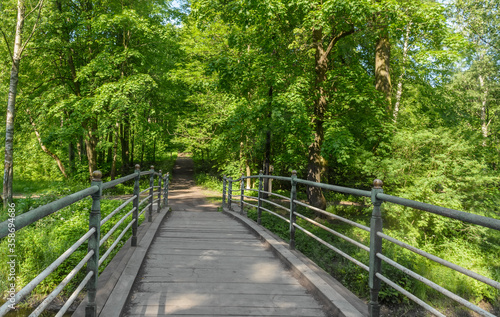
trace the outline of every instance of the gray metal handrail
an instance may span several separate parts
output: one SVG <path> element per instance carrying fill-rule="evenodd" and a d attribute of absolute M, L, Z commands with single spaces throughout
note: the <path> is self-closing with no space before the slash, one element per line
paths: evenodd
<path fill-rule="evenodd" d="M 39 316 L 64 288 L 87 263 L 87 274 L 56 316 L 61 316 L 66 312 L 82 290 L 87 287 L 88 304 L 86 308 L 86 317 L 96 317 L 96 291 L 98 276 L 98 268 L 106 259 L 116 247 L 128 230 L 132 228 L 131 246 L 137 246 L 137 228 L 140 215 L 148 208 L 150 222 L 152 217 L 152 206 L 154 202 L 158 202 L 158 213 L 162 206 L 161 194 L 163 194 L 163 207 L 168 201 L 168 172 L 165 176 L 166 180 L 162 189 L 163 174 L 155 172 L 153 165 L 149 171 L 141 172 L 140 166 L 136 164 L 134 173 L 106 183 L 101 182 L 102 173 L 94 170 L 92 182 L 90 187 L 15 217 L 14 222 L 14 227 L 16 231 L 91 195 L 93 200 L 89 220 L 89 230 L 76 242 L 42 272 L 19 291 L 0 307 L 0 316 L 4 316 L 8 312 L 18 303 L 31 293 L 33 289 L 52 273 L 82 245 L 88 240 L 88 252 L 63 280 L 42 302 L 29 316 Z M 100 201 L 102 197 L 102 191 L 133 179 L 135 180 L 133 195 L 101 221 Z M 142 212 L 138 213 L 140 191 L 139 180 L 142 175 L 150 175 L 150 186 L 144 190 L 150 193 L 147 198 L 150 202 Z M 99 248 L 132 214 L 132 219 L 128 221 L 126 226 L 101 258 L 99 258 Z M 112 228 L 101 238 L 101 226 L 119 213 L 132 202 L 134 207 L 120 218 Z M 9 221 L 5 221 L 0 224 L 0 240 L 10 233 Z M 153 201 L 153 188 L 158 188 L 158 199 Z M 154 176 L 158 176 L 158 186 L 153 186 Z"/>
<path fill-rule="evenodd" d="M 265 211 L 289 223 L 290 227 L 290 249 L 295 249 L 295 229 L 299 230 L 360 267 L 369 272 L 370 299 L 369 306 L 370 317 L 380 317 L 380 305 L 378 299 L 381 281 L 392 287 L 428 311 L 437 316 L 445 316 L 436 309 L 382 275 L 382 263 L 386 263 L 425 284 L 437 291 L 481 315 L 490 317 L 494 315 L 414 272 L 384 255 L 382 251 L 382 240 L 387 241 L 479 281 L 500 290 L 500 282 L 491 279 L 407 244 L 383 233 L 382 229 L 381 206 L 384 201 L 429 212 L 450 218 L 500 231 L 500 220 L 416 201 L 389 195 L 383 193 L 382 182 L 376 178 L 371 191 L 362 190 L 339 186 L 313 182 L 297 178 L 295 170 L 290 177 L 263 175 L 261 170 L 259 175 L 243 176 L 236 180 L 229 177 L 223 176 L 223 206 L 232 211 L 234 203 L 240 203 L 240 213 L 243 214 L 244 205 L 257 209 L 257 223 L 261 224 L 261 212 Z M 368 227 L 297 200 L 297 184 L 317 187 L 345 194 L 366 197 L 371 197 L 373 208 L 370 227 Z M 370 233 L 370 245 L 368 246 L 321 224 L 297 212 L 297 204 L 331 218 L 359 228 Z M 299 225 L 295 222 L 297 217 L 342 239 L 354 245 L 370 254 L 369 266 L 363 263 L 335 247 Z M 276 194 L 262 189 L 263 179 L 270 179 L 291 182 L 291 190 L 290 197 Z M 275 202 L 263 198 L 263 194 L 273 195 L 289 202 L 289 209 Z M 263 207 L 264 202 L 277 208 L 287 210 L 289 218 Z M 258 190 L 245 188 L 243 184 L 246 179 L 258 179 Z M 258 191 L 258 197 L 244 195 L 245 191 Z M 232 186 L 234 182 L 240 182 L 241 186 L 239 190 L 233 190 Z M 257 201 L 257 205 L 246 202 L 245 198 Z M 242 191 L 238 196 L 232 193 L 238 191 Z M 234 200 L 234 195 L 241 199 Z"/>

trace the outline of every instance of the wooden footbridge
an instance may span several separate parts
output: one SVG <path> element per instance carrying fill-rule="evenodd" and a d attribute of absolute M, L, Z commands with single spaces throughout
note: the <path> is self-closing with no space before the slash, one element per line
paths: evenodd
<path fill-rule="evenodd" d="M 500 283 L 444 260 L 383 234 L 380 206 L 384 201 L 395 203 L 499 230 L 500 221 L 445 208 L 407 200 L 384 194 L 378 181 L 371 192 L 305 181 L 295 177 L 272 177 L 279 180 L 291 181 L 291 196 L 286 197 L 262 191 L 262 180 L 271 177 L 261 174 L 238 179 L 224 178 L 223 207 L 208 202 L 202 190 L 193 185 L 191 160 L 181 157 L 174 169 L 174 181 L 170 184 L 168 176 L 152 170 L 141 172 L 138 168 L 135 173 L 112 182 L 102 183 L 97 172 L 90 188 L 24 214 L 0 224 L 0 239 L 85 197 L 91 196 L 93 200 L 88 232 L 33 281 L 8 297 L 6 302 L 0 309 L 0 316 L 6 315 L 72 253 L 88 241 L 88 253 L 68 276 L 41 304 L 30 316 L 38 316 L 86 263 L 88 273 L 56 316 L 67 316 L 79 292 L 85 288 L 88 294 L 72 314 L 74 317 L 163 316 L 380 316 L 378 294 L 381 282 L 386 283 L 407 296 L 436 316 L 445 316 L 381 274 L 382 262 L 390 265 L 423 282 L 483 316 L 495 316 L 382 255 L 382 238 L 500 290 Z M 367 227 L 321 210 L 314 210 L 369 232 L 371 238 L 369 247 L 298 213 L 297 205 L 316 209 L 296 199 L 296 186 L 299 182 L 349 194 L 371 197 L 374 208 L 371 225 Z M 295 230 L 300 230 L 369 272 L 370 303 L 363 302 L 325 272 L 295 249 Z M 370 253 L 370 264 L 365 264 L 327 243 L 299 225 L 296 218 L 302 219 L 338 236 Z M 103 191 L 117 184 L 135 179 L 134 194 L 112 213 L 101 219 L 99 203 Z M 260 225 L 262 212 L 267 212 L 290 224 L 290 243 L 285 243 Z M 99 267 L 125 233 L 132 231 L 132 235 L 101 274 L 97 274 Z M 123 225 L 128 224 L 110 248 L 100 255 L 99 247 L 119 226 Z M 100 233 L 101 225 L 122 212 L 126 213 L 108 233 Z M 290 200 L 288 208 L 263 198 L 263 193 Z M 245 178 L 258 179 L 259 188 L 254 190 L 244 188 Z M 289 217 L 263 206 L 264 201 L 288 211 Z M 150 176 L 149 187 L 140 192 L 140 176 Z M 245 214 L 248 207 L 257 210 L 257 223 L 249 219 Z M 143 212 L 147 220 L 138 226 Z M 126 205 L 133 204 L 127 213 Z M 157 175 L 159 184 L 154 184 Z M 249 195 L 253 190 L 257 195 Z"/>

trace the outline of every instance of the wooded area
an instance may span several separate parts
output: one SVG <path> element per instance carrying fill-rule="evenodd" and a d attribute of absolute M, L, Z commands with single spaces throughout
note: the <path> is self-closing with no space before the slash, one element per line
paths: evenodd
<path fill-rule="evenodd" d="M 7 123 L 0 126 L 0 153 L 4 158 L 3 201 L 12 200 L 12 186 L 21 181 L 60 180 L 87 182 L 90 172 L 99 168 L 109 179 L 130 171 L 135 163 L 152 162 L 165 153 L 177 150 L 191 152 L 202 161 L 207 172 L 220 176 L 264 173 L 289 176 L 296 169 L 300 178 L 358 188 L 369 188 L 374 178 L 383 179 L 385 193 L 497 218 L 499 214 L 500 156 L 500 60 L 499 1 L 484 0 L 362 0 L 352 1 L 330 0 L 152 0 L 148 1 L 106 0 L 3 0 L 0 4 L 0 98 L 6 106 L 0 110 Z M 482 231 L 403 209 L 386 215 L 394 230 L 421 247 L 458 239 L 471 243 L 484 238 Z M 324 208 L 328 202 L 321 190 L 307 192 L 311 204 Z M 498 300 L 498 294 L 481 290 L 474 294 L 478 300 Z M 486 274 L 500 278 L 499 268 Z"/>

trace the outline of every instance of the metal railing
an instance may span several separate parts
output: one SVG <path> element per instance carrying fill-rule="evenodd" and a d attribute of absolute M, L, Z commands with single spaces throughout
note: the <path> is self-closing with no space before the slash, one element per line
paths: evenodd
<path fill-rule="evenodd" d="M 96 295 L 99 267 L 107 258 L 130 228 L 132 233 L 131 242 L 132 247 L 137 246 L 137 234 L 139 217 L 148 209 L 148 222 L 152 222 L 153 205 L 156 201 L 158 205 L 157 212 L 168 203 L 169 173 L 162 175 L 162 171 L 155 172 L 153 165 L 149 171 L 141 172 L 140 166 L 136 164 L 134 173 L 106 183 L 102 183 L 102 174 L 99 170 L 92 173 L 93 178 L 90 187 L 15 217 L 13 222 L 8 220 L 0 223 L 0 239 L 8 237 L 23 228 L 66 207 L 87 197 L 92 197 L 92 206 L 89 218 L 89 229 L 85 234 L 43 271 L 14 295 L 14 292 L 0 308 L 0 316 L 4 316 L 8 312 L 33 291 L 33 289 L 53 272 L 83 244 L 88 241 L 88 252 L 63 280 L 43 301 L 29 316 L 34 317 L 39 316 L 83 267 L 87 263 L 87 274 L 59 311 L 56 316 L 62 316 L 69 308 L 82 290 L 86 287 L 88 300 L 85 313 L 86 317 L 96 317 Z M 132 197 L 127 200 L 102 220 L 100 203 L 103 191 L 133 179 L 135 180 Z M 133 217 L 101 258 L 99 252 L 99 248 L 131 215 Z M 118 214 L 132 202 L 134 207 L 120 218 L 112 228 L 101 239 L 101 226 Z M 150 174 L 149 187 L 140 192 L 139 177 Z M 140 195 L 149 190 L 148 196 L 143 201 L 139 202 Z M 149 204 L 139 213 L 139 206 L 147 200 Z M 158 176 L 157 186 L 154 186 L 155 176 Z M 155 192 L 159 195 L 157 200 L 153 200 Z M 163 194 L 163 206 L 161 196 Z"/>
<path fill-rule="evenodd" d="M 368 306 L 370 317 L 380 317 L 379 293 L 382 281 L 436 316 L 444 316 L 442 313 L 386 277 L 382 273 L 382 263 L 387 264 L 423 283 L 440 293 L 454 300 L 482 316 L 495 317 L 494 315 L 426 278 L 394 261 L 383 254 L 382 245 L 383 240 L 387 241 L 444 266 L 500 290 L 500 283 L 412 246 L 383 233 L 383 228 L 381 206 L 384 201 L 428 212 L 450 218 L 500 231 L 500 220 L 424 203 L 384 194 L 382 180 L 375 180 L 371 191 L 362 190 L 320 183 L 313 182 L 297 178 L 297 174 L 294 170 L 291 177 L 263 175 L 261 170 L 259 175 L 245 176 L 234 180 L 230 177 L 223 176 L 223 206 L 234 212 L 232 203 L 239 203 L 240 212 L 243 216 L 245 206 L 257 208 L 257 223 L 261 224 L 262 211 L 265 211 L 289 223 L 290 249 L 295 249 L 295 233 L 297 228 L 304 233 L 368 272 L 368 282 L 370 290 L 370 300 Z M 297 184 L 322 188 L 340 193 L 371 198 L 373 209 L 369 227 L 309 205 L 297 200 Z M 307 208 L 328 217 L 356 227 L 369 233 L 370 237 L 369 247 L 311 219 L 297 212 L 297 205 Z M 297 217 L 342 239 L 369 253 L 369 264 L 367 265 L 349 255 L 297 224 Z M 263 179 L 272 179 L 290 182 L 291 186 L 290 197 L 262 190 Z M 285 207 L 272 201 L 263 198 L 263 194 L 274 196 L 289 201 L 289 207 Z M 244 180 L 249 179 L 258 179 L 258 190 L 244 188 Z M 287 211 L 288 217 L 283 216 L 269 209 L 263 207 L 263 202 Z M 245 195 L 245 191 L 254 191 L 258 193 L 257 197 Z M 233 184 L 239 182 L 240 188 L 233 190 Z M 252 204 L 244 199 L 250 199 L 258 203 Z M 236 201 L 233 197 L 237 196 L 241 198 Z M 238 191 L 239 195 L 232 195 Z"/>

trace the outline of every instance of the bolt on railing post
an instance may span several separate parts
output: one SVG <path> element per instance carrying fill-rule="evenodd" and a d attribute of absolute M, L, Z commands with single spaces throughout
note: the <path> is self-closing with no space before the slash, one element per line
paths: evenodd
<path fill-rule="evenodd" d="M 223 183 L 222 200 L 222 207 L 224 208 L 226 205 L 226 184 L 227 182 L 226 175 L 223 175 Z"/>
<path fill-rule="evenodd" d="M 233 210 L 232 207 L 232 179 L 233 178 L 229 177 L 228 196 L 228 208 L 231 212 Z"/>
<path fill-rule="evenodd" d="M 262 196 L 263 178 L 262 179 L 263 171 L 264 170 L 260 170 L 259 173 L 258 195 L 258 199 L 257 218 L 257 222 L 260 226 L 261 223 L 262 207 L 262 200 L 261 202 Z"/>
<path fill-rule="evenodd" d="M 91 186 L 98 186 L 99 190 L 92 195 L 92 206 L 89 218 L 89 229 L 95 228 L 95 232 L 88 238 L 88 252 L 94 251 L 93 255 L 87 263 L 87 272 L 93 272 L 93 275 L 87 284 L 87 289 L 88 303 L 85 310 L 85 317 L 97 317 L 96 295 L 98 279 L 99 252 L 100 236 L 100 228 L 101 214 L 100 201 L 102 194 L 102 174 L 99 170 L 92 173 L 92 179 Z"/>
<path fill-rule="evenodd" d="M 159 186 L 158 193 L 158 203 L 157 201 L 158 208 L 157 212 L 159 213 L 161 208 L 161 204 L 162 200 L 161 201 L 162 183 L 162 170 L 159 170 L 158 185 Z"/>
<path fill-rule="evenodd" d="M 154 180 L 154 176 L 155 170 L 154 172 L 154 167 L 153 164 L 150 168 L 151 173 L 150 176 L 149 198 L 149 203 L 150 203 L 148 211 L 148 222 L 152 222 L 153 201 L 153 192 Z"/>
<path fill-rule="evenodd" d="M 243 215 L 244 211 L 243 212 L 244 206 L 244 175 L 242 175 L 240 181 L 240 192 L 241 190 L 240 197 L 240 214 Z"/>
<path fill-rule="evenodd" d="M 381 259 L 377 257 L 377 253 L 382 253 L 382 238 L 378 236 L 377 232 L 382 232 L 383 228 L 381 213 L 381 206 L 383 201 L 377 198 L 377 193 L 383 193 L 383 182 L 376 178 L 373 183 L 373 187 L 371 193 L 371 200 L 373 204 L 373 209 L 370 227 L 370 244 L 369 277 L 370 296 L 369 309 L 369 317 L 380 317 L 380 305 L 378 301 L 378 296 L 381 285 L 381 280 L 376 275 L 377 273 L 381 273 Z"/>
<path fill-rule="evenodd" d="M 296 182 L 297 177 L 297 173 L 294 169 L 292 172 L 291 180 L 290 213 L 290 238 L 289 247 L 291 250 L 295 249 L 295 227 L 294 225 L 296 221 L 296 204 L 295 202 L 297 198 L 297 193 L 296 188 L 297 180 Z"/>
<path fill-rule="evenodd" d="M 168 195 L 169 177 L 169 173 L 168 171 L 165 177 L 164 190 L 164 206 L 166 207 L 168 204 Z"/>
<path fill-rule="evenodd" d="M 132 225 L 132 234 L 131 245 L 135 247 L 136 245 L 137 247 L 137 238 L 138 218 L 139 210 L 138 212 L 139 204 L 140 183 L 139 185 L 140 178 L 140 166 L 141 165 L 137 164 L 135 166 L 135 170 L 136 174 L 133 193 L 136 197 L 133 202 L 133 207 L 135 208 L 133 214 L 133 220 L 135 220 L 133 224 Z"/>

